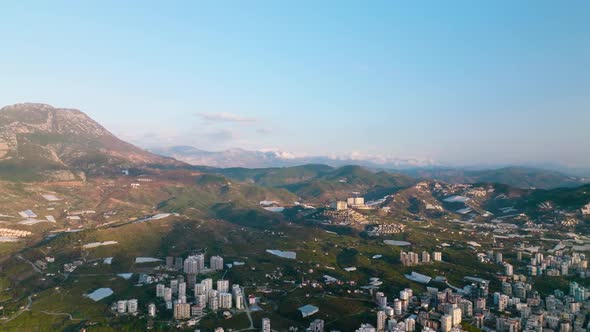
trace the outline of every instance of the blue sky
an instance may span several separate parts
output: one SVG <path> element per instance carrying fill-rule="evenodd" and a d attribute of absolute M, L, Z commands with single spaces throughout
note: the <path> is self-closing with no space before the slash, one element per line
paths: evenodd
<path fill-rule="evenodd" d="M 29 101 L 81 109 L 119 136 L 145 147 L 182 144 L 212 150 L 236 147 L 251 149 L 275 148 L 302 154 L 345 154 L 356 153 L 433 159 L 445 163 L 463 164 L 551 162 L 577 166 L 590 166 L 590 5 L 589 1 L 426 1 L 405 3 L 394 1 L 170 1 L 166 2 L 132 1 L 16 1 L 0 4 L 0 105 Z"/>

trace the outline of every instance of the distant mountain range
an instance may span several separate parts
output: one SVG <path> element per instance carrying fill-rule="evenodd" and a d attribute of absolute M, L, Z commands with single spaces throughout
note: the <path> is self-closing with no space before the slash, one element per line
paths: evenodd
<path fill-rule="evenodd" d="M 449 168 L 429 168 L 400 170 L 401 173 L 417 178 L 438 180 L 450 183 L 498 183 L 520 188 L 529 188 L 548 189 L 562 187 L 576 187 L 590 182 L 590 178 L 586 178 L 567 175 L 557 171 L 518 166 L 510 166 L 497 169 L 479 170 L 468 170 Z"/>
<path fill-rule="evenodd" d="M 320 156 L 297 157 L 290 153 L 277 151 L 252 151 L 240 149 L 231 149 L 223 151 L 207 151 L 188 146 L 175 146 L 175 147 L 152 149 L 152 152 L 184 161 L 190 164 L 220 168 L 275 168 L 311 165 L 314 169 L 319 165 L 326 165 L 334 167 L 340 167 L 348 165 L 359 165 L 377 171 L 386 171 L 405 174 L 417 179 L 430 179 L 453 183 L 477 183 L 482 182 L 499 183 L 521 188 L 534 188 L 547 189 L 561 187 L 574 187 L 590 182 L 590 178 L 586 178 L 568 175 L 561 172 L 531 167 L 515 166 L 478 170 L 444 167 L 433 162 L 414 159 L 402 159 L 359 156 L 355 158 Z M 308 168 L 306 174 L 310 174 Z"/>
<path fill-rule="evenodd" d="M 378 156 L 362 155 L 340 156 L 298 156 L 289 152 L 270 150 L 255 151 L 236 148 L 220 151 L 208 151 L 189 146 L 171 146 L 173 147 L 154 148 L 150 149 L 151 152 L 181 160 L 190 164 L 225 168 L 232 167 L 257 168 L 280 167 L 286 167 L 303 165 L 308 164 L 322 164 L 336 167 L 350 165 L 359 165 L 376 169 L 396 169 L 437 166 L 432 161 L 428 160 L 393 158 Z"/>

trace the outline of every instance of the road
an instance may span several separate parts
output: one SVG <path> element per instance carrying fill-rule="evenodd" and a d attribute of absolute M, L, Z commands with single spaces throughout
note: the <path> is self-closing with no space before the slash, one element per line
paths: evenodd
<path fill-rule="evenodd" d="M 27 305 L 16 313 L 10 318 L 4 321 L 4 323 L 9 322 L 13 320 L 19 316 L 24 312 L 30 310 L 30 308 L 32 304 L 32 296 L 36 295 L 37 294 L 32 294 L 34 295 L 28 296 L 28 301 Z"/>
<path fill-rule="evenodd" d="M 42 274 L 43 272 L 33 263 L 25 258 L 20 254 L 19 254 L 15 256 L 17 257 L 17 258 L 31 265 L 33 269 L 37 272 Z"/>
<path fill-rule="evenodd" d="M 43 313 L 48 315 L 57 316 L 67 316 L 70 320 L 75 321 L 80 321 L 84 319 L 77 319 L 73 318 L 73 316 L 69 313 L 60 313 L 44 311 L 40 311 Z"/>
<path fill-rule="evenodd" d="M 237 330 L 235 331 L 238 332 L 251 330 L 255 330 L 253 321 L 250 310 L 248 305 L 247 300 L 245 297 L 245 292 L 243 287 L 242 286 L 241 290 L 244 297 L 244 308 L 250 322 L 250 326 L 248 328 Z"/>

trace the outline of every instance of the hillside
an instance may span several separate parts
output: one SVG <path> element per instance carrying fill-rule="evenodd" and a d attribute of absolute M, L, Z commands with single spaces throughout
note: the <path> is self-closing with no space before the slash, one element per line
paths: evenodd
<path fill-rule="evenodd" d="M 466 170 L 450 168 L 422 169 L 415 169 L 400 171 L 403 173 L 417 178 L 430 179 L 452 183 L 476 183 L 480 182 L 499 183 L 515 187 L 526 189 L 530 188 L 547 189 L 562 187 L 576 187 L 588 182 L 590 180 L 568 175 L 555 171 L 533 168 L 513 166 L 498 169 L 480 170 Z"/>
<path fill-rule="evenodd" d="M 345 198 L 354 192 L 358 192 L 364 195 L 367 194 L 370 196 L 375 192 L 384 192 L 389 193 L 397 189 L 406 187 L 415 183 L 415 180 L 406 175 L 384 172 L 374 172 L 359 166 L 345 166 L 332 171 L 304 181 L 283 186 L 282 187 L 292 192 L 305 199 L 320 201 L 326 201 Z"/>
<path fill-rule="evenodd" d="M 215 168 L 199 166 L 192 168 L 204 172 L 220 174 L 236 181 L 246 182 L 268 187 L 286 189 L 306 201 L 317 203 L 324 203 L 338 199 L 343 199 L 349 196 L 354 192 L 358 192 L 370 199 L 389 194 L 400 188 L 411 186 L 416 181 L 409 176 L 381 171 L 375 172 L 361 166 L 351 165 L 335 168 L 326 165 L 316 164 L 277 168 L 261 168 L 257 169 L 239 168 Z"/>
<path fill-rule="evenodd" d="M 310 164 L 292 167 L 270 168 L 243 168 L 239 167 L 233 168 L 220 168 L 196 167 L 194 168 L 204 172 L 210 172 L 223 175 L 234 180 L 258 184 L 259 185 L 271 187 L 277 187 L 300 182 L 333 172 L 334 168 L 326 165 L 314 165 Z"/>
<path fill-rule="evenodd" d="M 7 106 L 0 109 L 0 176 L 10 179 L 20 179 L 25 180 L 49 178 L 53 177 L 62 180 L 69 180 L 81 177 L 86 173 L 100 173 L 113 166 L 128 167 L 149 165 L 170 166 L 179 166 L 184 164 L 173 159 L 163 157 L 150 153 L 117 138 L 102 126 L 79 110 L 58 108 L 43 104 L 26 103 Z"/>
<path fill-rule="evenodd" d="M 537 207 L 543 203 L 549 203 L 557 208 L 569 210 L 577 210 L 590 202 L 590 185 L 585 185 L 574 188 L 560 188 L 548 190 L 538 190 L 530 191 L 529 193 L 521 203 L 521 205 L 532 209 Z"/>

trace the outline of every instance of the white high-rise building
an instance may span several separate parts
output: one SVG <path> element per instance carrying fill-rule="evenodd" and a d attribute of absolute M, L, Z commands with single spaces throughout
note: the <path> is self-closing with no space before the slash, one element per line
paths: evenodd
<path fill-rule="evenodd" d="M 382 309 L 386 307 L 387 305 L 387 298 L 383 292 L 377 292 L 376 295 L 375 300 L 378 307 Z"/>
<path fill-rule="evenodd" d="M 208 306 L 210 310 L 215 311 L 219 309 L 219 299 L 216 295 L 215 297 L 210 297 L 208 302 Z"/>
<path fill-rule="evenodd" d="M 138 300 L 136 299 L 131 299 L 127 301 L 127 312 L 130 313 L 136 313 L 138 309 Z"/>
<path fill-rule="evenodd" d="M 383 332 L 385 331 L 387 316 L 385 312 L 383 311 L 378 311 L 377 314 L 377 319 L 376 326 L 377 332 Z"/>
<path fill-rule="evenodd" d="M 261 332 L 271 332 L 270 318 L 264 318 L 263 317 L 262 322 Z"/>
<path fill-rule="evenodd" d="M 220 293 L 221 292 L 227 293 L 229 290 L 229 280 L 218 280 L 217 283 L 217 289 Z"/>
<path fill-rule="evenodd" d="M 170 281 L 170 286 L 173 295 L 177 295 L 178 293 L 178 285 L 179 283 L 178 279 L 174 279 Z"/>
<path fill-rule="evenodd" d="M 505 275 L 508 276 L 512 276 L 513 274 L 513 266 L 511 264 L 507 263 L 505 263 Z"/>
<path fill-rule="evenodd" d="M 441 331 L 444 332 L 448 332 L 451 330 L 452 326 L 452 316 L 447 314 L 448 315 L 443 315 L 441 318 Z"/>
<path fill-rule="evenodd" d="M 198 269 L 199 273 L 204 270 L 205 270 L 205 256 L 204 254 L 200 254 L 195 256 L 197 261 Z"/>
<path fill-rule="evenodd" d="M 210 278 L 208 278 L 201 281 L 202 284 L 205 285 L 205 291 L 207 291 L 213 289 L 213 280 Z"/>
<path fill-rule="evenodd" d="M 196 295 L 195 298 L 195 304 L 201 306 L 206 307 L 208 303 L 208 300 L 207 295 L 203 294 L 199 295 Z"/>
<path fill-rule="evenodd" d="M 324 332 L 324 321 L 320 319 L 317 319 L 311 322 L 309 328 L 305 331 L 310 332 Z"/>
<path fill-rule="evenodd" d="M 374 327 L 370 324 L 361 324 L 361 326 L 354 332 L 373 332 L 377 331 L 375 327 Z"/>
<path fill-rule="evenodd" d="M 218 297 L 219 293 L 219 291 L 211 289 L 211 290 L 208 291 L 207 295 L 209 299 L 213 297 Z"/>
<path fill-rule="evenodd" d="M 125 300 L 121 300 L 117 301 L 117 312 L 120 313 L 125 313 L 127 309 L 127 301 Z"/>
<path fill-rule="evenodd" d="M 222 257 L 218 256 L 212 256 L 210 259 L 210 269 L 217 270 L 223 270 L 224 266 L 224 261 Z"/>
<path fill-rule="evenodd" d="M 164 290 L 164 301 L 169 302 L 167 301 L 172 301 L 172 289 L 168 287 L 167 286 Z"/>
<path fill-rule="evenodd" d="M 206 285 L 202 283 L 197 283 L 199 284 L 195 284 L 194 293 L 195 296 L 200 295 L 207 294 Z"/>
<path fill-rule="evenodd" d="M 395 299 L 393 303 L 394 314 L 397 315 L 401 315 L 402 313 L 402 301 L 398 299 Z"/>
<path fill-rule="evenodd" d="M 164 293 L 165 285 L 163 284 L 157 284 L 156 287 L 156 297 L 164 297 Z"/>
<path fill-rule="evenodd" d="M 453 327 L 459 326 L 461 324 L 462 318 L 462 310 L 459 308 L 455 308 L 451 310 L 452 316 L 452 321 Z"/>
<path fill-rule="evenodd" d="M 434 261 L 442 261 L 442 253 L 440 252 L 433 252 L 432 256 Z"/>
<path fill-rule="evenodd" d="M 191 309 L 190 304 L 186 303 L 177 303 L 174 307 L 174 318 L 178 320 L 191 318 L 190 317 L 191 313 Z"/>
<path fill-rule="evenodd" d="M 153 317 L 157 316 L 156 315 L 156 305 L 154 303 L 150 303 L 148 306 L 148 316 Z"/>
<path fill-rule="evenodd" d="M 220 308 L 225 309 L 231 309 L 232 307 L 232 295 L 233 294 L 225 292 L 227 293 L 219 293 L 219 304 Z"/>
<path fill-rule="evenodd" d="M 342 210 L 346 210 L 348 209 L 348 205 L 346 201 L 338 201 L 334 203 L 333 202 L 332 207 L 335 209 L 339 211 Z"/>
<path fill-rule="evenodd" d="M 408 332 L 414 332 L 416 328 L 415 329 L 415 325 L 416 323 L 414 318 L 407 318 L 406 320 L 405 318 L 405 322 L 406 330 Z"/>
<path fill-rule="evenodd" d="M 186 283 L 184 282 L 180 282 L 178 285 L 178 296 L 179 298 L 184 297 L 186 297 Z"/>
<path fill-rule="evenodd" d="M 184 273 L 189 274 L 198 274 L 200 270 L 199 269 L 199 261 L 196 256 L 189 256 L 184 262 Z"/>
<path fill-rule="evenodd" d="M 242 294 L 241 293 L 235 296 L 234 295 L 235 301 L 235 308 L 239 310 L 245 309 L 244 308 L 244 298 Z"/>
<path fill-rule="evenodd" d="M 429 253 L 425 251 L 423 251 L 421 255 L 421 261 L 424 263 L 430 263 L 431 259 L 431 257 Z"/>

